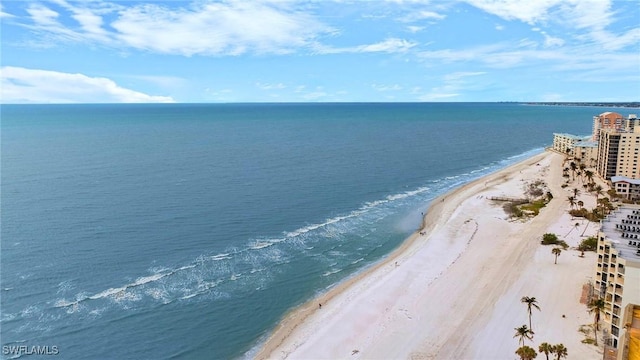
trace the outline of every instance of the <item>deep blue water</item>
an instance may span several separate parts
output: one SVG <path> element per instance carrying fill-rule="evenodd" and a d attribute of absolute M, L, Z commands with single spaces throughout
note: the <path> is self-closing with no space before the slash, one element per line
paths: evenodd
<path fill-rule="evenodd" d="M 589 135 L 593 116 L 609 110 L 627 114 L 627 110 L 590 107 L 531 106 L 513 104 L 306 104 L 146 105 L 3 105 L 1 109 L 1 206 L 0 321 L 2 346 L 57 346 L 58 358 L 145 359 L 216 359 L 248 356 L 288 310 L 385 256 L 420 225 L 420 214 L 434 197 L 457 186 L 539 152 L 551 144 L 553 131 Z"/>

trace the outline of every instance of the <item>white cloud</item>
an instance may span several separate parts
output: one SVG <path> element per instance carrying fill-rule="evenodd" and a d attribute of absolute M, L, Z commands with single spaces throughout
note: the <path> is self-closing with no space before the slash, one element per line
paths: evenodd
<path fill-rule="evenodd" d="M 560 46 L 564 45 L 565 41 L 563 39 L 555 37 L 550 36 L 547 34 L 543 32 L 543 35 L 545 39 L 544 42 L 544 46 L 547 47 L 553 47 Z"/>
<path fill-rule="evenodd" d="M 400 21 L 405 22 L 415 22 L 425 20 L 441 20 L 446 18 L 446 15 L 441 14 L 431 11 L 422 10 L 424 11 L 414 11 L 405 16 L 400 19 Z"/>
<path fill-rule="evenodd" d="M 445 81 L 449 82 L 449 83 L 453 82 L 457 82 L 463 80 L 464 78 L 483 75 L 487 73 L 485 72 L 455 72 L 453 73 L 447 74 L 443 77 Z"/>
<path fill-rule="evenodd" d="M 590 1 L 580 0 L 582 1 L 572 0 L 562 6 L 564 14 L 568 21 L 571 21 L 578 29 L 587 28 L 604 28 L 611 24 L 613 14 L 610 9 L 611 5 L 609 0 Z"/>
<path fill-rule="evenodd" d="M 4 12 L 3 7 L 1 2 L 0 4 L 0 18 L 14 18 L 15 16 L 11 14 Z"/>
<path fill-rule="evenodd" d="M 285 89 L 286 87 L 287 86 L 282 83 L 277 83 L 273 84 L 269 83 L 256 83 L 256 86 L 261 89 L 264 90 L 270 90 Z"/>
<path fill-rule="evenodd" d="M 462 71 L 460 72 L 455 72 L 443 75 L 442 80 L 440 85 L 432 88 L 428 93 L 422 93 L 422 88 L 414 88 L 413 92 L 417 94 L 418 101 L 437 101 L 461 96 L 461 93 L 472 88 L 477 89 L 478 85 L 471 82 L 467 79 L 487 74 L 484 72 L 474 72 Z"/>
<path fill-rule="evenodd" d="M 175 102 L 171 97 L 163 96 L 154 96 L 118 86 L 113 80 L 100 77 L 91 77 L 81 74 L 75 74 L 18 67 L 5 66 L 1 68 L 1 103 L 126 103 Z"/>
<path fill-rule="evenodd" d="M 31 16 L 31 18 L 37 25 L 44 26 L 58 26 L 59 24 L 57 20 L 60 14 L 40 4 L 30 4 L 30 6 L 26 9 L 27 13 Z"/>
<path fill-rule="evenodd" d="M 598 28 L 593 30 L 588 34 L 588 38 L 590 39 L 605 50 L 613 51 L 622 49 L 627 47 L 631 47 L 633 51 L 637 52 L 638 44 L 640 41 L 640 28 L 631 29 L 624 33 L 617 35 L 603 29 Z"/>
<path fill-rule="evenodd" d="M 385 52 L 389 53 L 404 52 L 417 45 L 417 43 L 409 41 L 403 39 L 393 38 L 389 38 L 379 43 L 368 45 L 358 46 L 359 52 Z"/>
<path fill-rule="evenodd" d="M 63 26 L 59 19 L 59 13 L 41 4 L 31 4 L 28 10 L 33 24 L 27 26 L 38 32 L 57 39 L 81 41 L 119 47 L 126 47 L 168 54 L 191 55 L 237 55 L 247 53 L 263 54 L 268 53 L 282 54 L 292 52 L 298 48 L 310 46 L 318 36 L 335 32 L 308 14 L 297 10 L 289 2 L 247 1 L 230 1 L 220 2 L 200 1 L 187 5 L 177 2 L 181 7 L 170 7 L 160 4 L 138 4 L 128 7 L 103 2 L 73 3 L 58 1 L 59 5 L 69 12 L 75 23 Z M 116 18 L 107 24 L 107 14 Z"/>
<path fill-rule="evenodd" d="M 587 39 L 608 50 L 616 50 L 631 46 L 636 46 L 640 39 L 640 29 L 634 28 L 618 34 L 613 33 L 607 30 L 608 26 L 614 23 L 616 14 L 611 10 L 612 0 L 480 0 L 464 0 L 468 3 L 482 10 L 500 17 L 506 20 L 518 20 L 533 25 L 547 24 L 553 22 L 581 31 L 584 34 L 575 36 L 583 41 Z M 545 47 L 563 46 L 565 42 L 560 38 L 548 36 L 538 25 L 531 30 L 543 33 L 545 37 Z"/>
<path fill-rule="evenodd" d="M 316 47 L 316 53 L 323 54 L 355 53 L 374 53 L 378 52 L 389 53 L 401 53 L 406 52 L 417 45 L 417 42 L 408 41 L 403 39 L 393 38 L 389 38 L 384 41 L 372 44 L 362 45 L 351 47 L 335 48 L 318 45 Z"/>
<path fill-rule="evenodd" d="M 421 31 L 425 29 L 425 27 L 417 26 L 407 26 L 407 30 L 412 33 L 416 33 Z"/>
<path fill-rule="evenodd" d="M 531 24 L 547 19 L 549 9 L 561 3 L 563 0 L 480 0 L 466 0 L 469 4 L 482 10 L 500 17 L 506 20 L 519 20 Z"/>

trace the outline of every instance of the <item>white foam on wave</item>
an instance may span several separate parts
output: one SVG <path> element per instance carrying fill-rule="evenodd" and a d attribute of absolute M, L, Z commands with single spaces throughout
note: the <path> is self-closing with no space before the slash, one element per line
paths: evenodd
<path fill-rule="evenodd" d="M 114 296 L 120 293 L 124 293 L 124 291 L 129 287 L 125 285 L 126 286 L 115 288 L 110 288 L 99 293 L 88 297 L 88 299 L 93 300 L 95 300 L 105 298 L 110 296 Z"/>
<path fill-rule="evenodd" d="M 10 321 L 16 318 L 16 314 L 6 313 L 2 313 L 0 316 L 0 322 Z"/>
<path fill-rule="evenodd" d="M 372 210 L 384 207 L 388 204 L 428 192 L 430 188 L 426 186 L 401 193 L 390 195 L 382 199 L 365 203 L 359 208 L 345 215 L 341 215 L 330 218 L 321 223 L 311 224 L 290 232 L 286 232 L 284 237 L 275 239 L 255 239 L 248 243 L 244 249 L 231 248 L 223 253 L 208 256 L 203 254 L 199 256 L 190 264 L 171 269 L 167 268 L 158 268 L 150 269 L 154 274 L 140 277 L 130 283 L 121 286 L 111 287 L 105 290 L 92 294 L 78 295 L 75 301 L 70 301 L 63 299 L 57 301 L 53 306 L 66 308 L 76 306 L 83 301 L 109 298 L 117 302 L 126 301 L 138 301 L 142 295 L 146 295 L 155 300 L 170 301 L 177 299 L 188 299 L 208 291 L 219 283 L 213 283 L 195 288 L 195 292 L 187 291 L 179 295 L 174 293 L 179 289 L 169 286 L 168 291 L 163 288 L 153 288 L 138 292 L 130 291 L 137 287 L 148 287 L 152 284 L 177 273 L 186 271 L 189 279 L 191 273 L 213 272 L 214 276 L 225 281 L 235 281 L 244 276 L 240 273 L 233 272 L 237 261 L 250 263 L 251 269 L 246 275 L 262 272 L 268 276 L 269 270 L 275 263 L 289 262 L 284 257 L 289 254 L 279 247 L 272 246 L 287 241 L 300 241 L 301 248 L 312 250 L 316 246 L 304 244 L 308 239 L 303 235 L 323 228 L 322 238 L 339 238 L 345 233 L 353 230 L 352 221 L 345 221 L 370 213 L 367 218 L 385 216 L 386 211 L 380 212 Z M 333 257 L 342 257 L 346 255 L 342 252 L 334 251 L 327 253 Z M 342 271 L 342 268 L 325 272 L 326 276 Z M 60 289 L 68 290 L 70 283 L 60 283 Z M 352 263 L 355 265 L 365 259 L 360 258 Z M 211 266 L 211 262 L 223 262 L 219 265 Z M 177 281 L 184 285 L 181 274 Z M 261 250 L 256 252 L 250 250 Z"/>
<path fill-rule="evenodd" d="M 484 168 L 473 170 L 471 171 L 470 174 L 474 174 L 486 171 L 490 169 L 490 167 L 482 167 Z"/>
<path fill-rule="evenodd" d="M 188 289 L 183 289 L 183 293 L 187 293 L 178 299 L 185 300 L 193 298 L 197 296 L 209 293 L 214 288 L 224 281 L 222 280 L 216 280 L 218 281 L 206 282 L 198 282 L 197 286 L 197 290 L 191 291 Z"/>
<path fill-rule="evenodd" d="M 197 266 L 194 264 L 190 265 L 183 266 L 177 269 L 176 271 L 181 271 L 193 268 L 194 268 Z"/>
<path fill-rule="evenodd" d="M 326 272 L 321 276 L 325 277 L 329 276 L 331 275 L 342 271 L 342 269 L 333 269 L 331 270 L 330 270 Z"/>
<path fill-rule="evenodd" d="M 353 210 L 349 214 L 338 216 L 328 219 L 321 223 L 309 225 L 290 232 L 285 233 L 286 238 L 294 238 L 307 233 L 311 231 L 326 227 L 330 225 L 338 223 L 342 221 L 360 216 L 379 206 L 395 201 L 405 199 L 429 191 L 430 187 L 420 187 L 420 188 L 397 194 L 389 195 L 384 199 L 371 202 L 367 202 L 357 210 Z"/>
<path fill-rule="evenodd" d="M 168 299 L 168 294 L 166 290 L 157 288 L 150 288 L 152 289 L 148 289 L 145 293 L 150 296 L 156 300 L 164 300 Z"/>
<path fill-rule="evenodd" d="M 226 260 L 230 259 L 233 257 L 228 253 L 222 253 L 220 254 L 214 255 L 209 257 L 209 260 L 215 261 Z M 195 267 L 195 265 L 192 266 Z"/>
<path fill-rule="evenodd" d="M 133 287 L 142 285 L 146 284 L 150 282 L 154 282 L 159 280 L 170 274 L 174 273 L 174 271 L 169 271 L 171 272 L 154 274 L 149 276 L 143 277 L 138 278 L 132 285 L 127 287 Z"/>
<path fill-rule="evenodd" d="M 71 306 L 78 303 L 77 301 L 70 302 L 64 299 L 59 299 L 54 303 L 54 307 L 60 308 L 65 307 Z"/>
<path fill-rule="evenodd" d="M 66 313 L 68 314 L 72 314 L 80 311 L 80 305 L 77 303 L 70 306 L 66 307 Z"/>
<path fill-rule="evenodd" d="M 274 243 L 270 241 L 254 241 L 249 247 L 250 249 L 257 250 L 267 247 L 272 246 Z"/>
<path fill-rule="evenodd" d="M 324 227 L 328 225 L 333 224 L 348 218 L 353 217 L 353 215 L 347 215 L 345 216 L 340 216 L 326 220 L 325 222 L 318 224 L 314 224 L 286 233 L 286 237 L 291 238 L 296 237 L 314 230 Z"/>
<path fill-rule="evenodd" d="M 113 299 L 114 299 L 114 301 L 118 303 L 123 302 L 133 302 L 141 300 L 141 295 L 137 293 L 129 291 L 125 291 L 125 292 L 117 294 Z"/>

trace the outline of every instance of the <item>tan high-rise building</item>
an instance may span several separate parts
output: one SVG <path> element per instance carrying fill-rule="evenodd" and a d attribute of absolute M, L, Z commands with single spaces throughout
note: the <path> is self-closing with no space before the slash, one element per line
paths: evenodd
<path fill-rule="evenodd" d="M 633 304 L 640 304 L 640 206 L 625 205 L 616 210 L 601 222 L 601 228 L 598 234 L 597 263 L 594 280 L 595 296 L 604 299 L 605 305 L 601 318 L 603 323 L 602 332 L 605 338 L 610 340 L 609 345 L 620 352 L 626 335 L 625 330 L 629 327 L 627 323 L 634 308 Z"/>
<path fill-rule="evenodd" d="M 606 130 L 601 130 L 599 137 L 598 148 L 598 157 L 596 165 L 596 172 L 603 178 L 607 180 L 616 175 L 617 163 L 621 133 L 608 129 Z"/>
<path fill-rule="evenodd" d="M 606 112 L 592 118 L 594 121 L 593 126 L 592 137 L 592 141 L 599 141 L 600 130 L 604 129 L 608 129 L 618 131 L 623 131 L 625 128 L 625 121 L 624 117 L 620 114 L 613 112 Z"/>
<path fill-rule="evenodd" d="M 638 127 L 631 127 L 632 131 L 619 131 L 611 129 L 604 129 L 600 130 L 598 149 L 598 157 L 596 166 L 596 170 L 602 178 L 609 180 L 614 176 L 622 176 L 631 179 L 640 179 L 640 164 L 638 163 L 640 158 L 640 126 Z"/>

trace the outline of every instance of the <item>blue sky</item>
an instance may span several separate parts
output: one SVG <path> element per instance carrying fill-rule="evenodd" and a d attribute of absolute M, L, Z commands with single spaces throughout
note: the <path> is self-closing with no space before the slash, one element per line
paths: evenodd
<path fill-rule="evenodd" d="M 345 0 L 135 1 L 47 1 L 4 1 L 0 5 L 2 26 L 1 85 L 2 103 L 184 102 L 360 102 L 489 101 L 640 101 L 640 6 L 638 1 L 576 0 L 441 0 L 349 1 Z"/>

